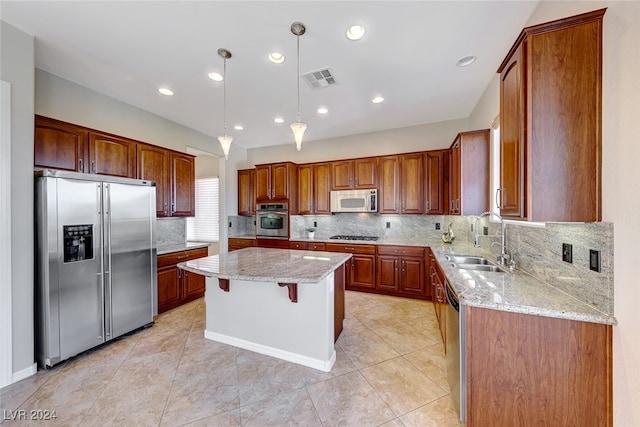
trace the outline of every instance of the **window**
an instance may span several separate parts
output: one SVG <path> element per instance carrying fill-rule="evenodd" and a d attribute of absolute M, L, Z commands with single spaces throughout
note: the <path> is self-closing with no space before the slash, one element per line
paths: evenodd
<path fill-rule="evenodd" d="M 500 186 L 500 121 L 498 116 L 493 122 L 491 128 L 491 145 L 490 162 L 491 168 L 490 179 L 490 186 L 491 190 L 490 194 L 491 204 L 491 211 L 500 214 L 500 210 L 498 206 L 498 190 Z"/>
<path fill-rule="evenodd" d="M 195 207 L 196 217 L 187 217 L 187 241 L 201 241 L 210 242 L 219 240 L 219 178 L 202 178 L 195 181 Z"/>

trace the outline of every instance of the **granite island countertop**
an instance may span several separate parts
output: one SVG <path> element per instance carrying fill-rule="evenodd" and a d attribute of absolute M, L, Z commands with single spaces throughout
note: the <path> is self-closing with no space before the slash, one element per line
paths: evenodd
<path fill-rule="evenodd" d="M 447 278 L 454 288 L 461 303 L 465 305 L 504 311 L 604 324 L 616 325 L 617 321 L 613 315 L 607 314 L 553 286 L 519 269 L 514 272 L 503 273 L 462 270 L 452 266 L 445 256 L 451 254 L 484 256 L 491 260 L 495 260 L 495 254 L 489 253 L 483 248 L 476 248 L 470 243 L 458 240 L 452 244 L 445 244 L 438 238 L 411 237 L 407 238 L 380 238 L 376 241 L 331 239 L 322 236 L 311 239 L 300 236 L 290 238 L 296 241 L 347 244 L 389 245 L 408 246 L 429 246 Z"/>
<path fill-rule="evenodd" d="M 179 263 L 178 267 L 191 272 L 209 277 L 217 277 L 223 279 L 230 279 L 267 282 L 307 283 L 318 283 L 326 277 L 352 257 L 350 253 L 324 252 L 250 247 L 235 251 Z"/>

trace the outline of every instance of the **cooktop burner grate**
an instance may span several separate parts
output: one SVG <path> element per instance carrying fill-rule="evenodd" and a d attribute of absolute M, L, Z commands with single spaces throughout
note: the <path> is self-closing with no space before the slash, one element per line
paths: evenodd
<path fill-rule="evenodd" d="M 359 240 L 370 241 L 374 241 L 378 240 L 378 236 L 368 236 L 348 235 L 335 235 L 330 237 L 330 239 L 343 240 Z"/>

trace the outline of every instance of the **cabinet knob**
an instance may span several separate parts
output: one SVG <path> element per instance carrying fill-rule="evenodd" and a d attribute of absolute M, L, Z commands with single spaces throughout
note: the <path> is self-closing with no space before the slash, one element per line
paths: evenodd
<path fill-rule="evenodd" d="M 84 172 L 84 167 L 82 158 L 79 158 L 78 161 L 78 169 L 80 172 Z"/>

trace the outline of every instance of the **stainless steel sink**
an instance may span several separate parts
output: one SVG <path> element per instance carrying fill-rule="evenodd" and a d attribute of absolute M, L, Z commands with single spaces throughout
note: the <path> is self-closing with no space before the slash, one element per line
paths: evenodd
<path fill-rule="evenodd" d="M 490 264 L 487 258 L 479 256 L 461 255 L 445 255 L 445 258 L 453 263 L 458 264 Z"/>
<path fill-rule="evenodd" d="M 452 264 L 459 269 L 479 271 L 494 272 L 504 273 L 506 271 L 495 265 L 489 264 L 467 264 L 462 263 L 458 264 Z"/>

